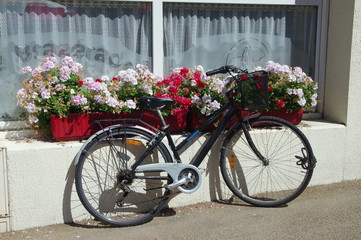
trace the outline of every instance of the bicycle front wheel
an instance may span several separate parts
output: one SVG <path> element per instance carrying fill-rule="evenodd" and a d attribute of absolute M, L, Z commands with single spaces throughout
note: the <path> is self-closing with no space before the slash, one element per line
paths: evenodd
<path fill-rule="evenodd" d="M 286 121 L 278 118 L 265 116 L 253 121 L 248 130 L 255 148 L 250 146 L 240 125 L 227 133 L 222 144 L 220 154 L 220 166 L 222 175 L 227 185 L 234 194 L 244 201 L 257 206 L 270 207 L 274 207 L 286 204 L 300 195 L 304 190 L 310 181 L 313 171 L 314 159 L 311 147 L 306 137 L 298 128 Z M 255 152 L 255 149 L 263 156 L 263 162 Z"/>
<path fill-rule="evenodd" d="M 83 205 L 94 218 L 108 224 L 119 226 L 130 226 L 140 224 L 145 222 L 151 220 L 158 209 L 166 191 L 164 187 L 168 180 L 168 175 L 163 172 L 137 172 L 131 171 L 131 167 L 138 158 L 147 150 L 149 142 L 154 138 L 153 134 L 137 129 L 129 129 L 120 127 L 106 131 L 95 138 L 86 145 L 79 159 L 76 169 L 75 183 L 78 195 Z M 149 153 L 141 165 L 146 164 L 170 162 L 171 158 L 170 153 L 161 142 L 151 153 Z"/>

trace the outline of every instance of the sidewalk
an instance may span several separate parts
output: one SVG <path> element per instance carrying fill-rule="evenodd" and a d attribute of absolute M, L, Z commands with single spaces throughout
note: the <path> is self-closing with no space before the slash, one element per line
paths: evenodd
<path fill-rule="evenodd" d="M 122 228 L 91 227 L 84 225 L 58 225 L 18 232 L 12 232 L 0 234 L 0 240 L 36 239 L 69 240 L 83 239 L 88 240 L 133 239 L 157 240 L 200 239 L 208 240 L 213 239 L 275 239 L 279 240 L 286 239 L 323 239 L 348 240 L 361 239 L 361 180 L 322 186 L 310 187 L 298 198 L 285 207 L 279 208 L 261 208 L 244 205 L 228 205 L 217 203 L 204 203 L 176 209 L 174 215 L 154 218 L 151 222 L 136 227 Z M 36 217 L 36 210 L 33 215 Z"/>

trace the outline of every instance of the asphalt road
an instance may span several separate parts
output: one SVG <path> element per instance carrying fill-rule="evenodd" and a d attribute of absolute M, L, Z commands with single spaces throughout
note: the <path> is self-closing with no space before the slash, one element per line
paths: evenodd
<path fill-rule="evenodd" d="M 100 226 L 90 226 L 86 224 L 66 225 L 60 225 L 31 229 L 24 231 L 4 233 L 0 235 L 1 240 L 35 239 L 70 240 L 84 239 L 89 240 L 136 239 L 146 240 L 211 239 L 278 239 L 313 239 L 327 239 L 344 240 L 361 239 L 361 180 L 329 185 L 310 187 L 298 198 L 284 207 L 276 208 L 262 208 L 254 207 L 244 204 L 237 204 L 229 205 L 218 203 L 204 203 L 175 209 L 166 216 L 154 218 L 151 222 L 139 226 L 126 228 L 108 228 Z"/>

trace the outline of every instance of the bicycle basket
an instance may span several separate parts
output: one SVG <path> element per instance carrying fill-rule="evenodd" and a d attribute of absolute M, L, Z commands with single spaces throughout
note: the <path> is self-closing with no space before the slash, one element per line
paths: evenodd
<path fill-rule="evenodd" d="M 267 108 L 269 104 L 268 95 L 268 73 L 265 71 L 255 71 L 257 72 L 252 72 L 245 75 L 240 75 L 241 93 L 241 98 L 242 106 L 243 110 L 250 111 L 261 110 Z"/>

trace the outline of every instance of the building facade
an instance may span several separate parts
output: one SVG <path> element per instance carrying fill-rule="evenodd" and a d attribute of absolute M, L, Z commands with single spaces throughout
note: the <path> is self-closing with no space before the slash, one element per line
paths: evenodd
<path fill-rule="evenodd" d="M 361 178 L 361 164 L 357 157 L 361 155 L 360 101 L 361 91 L 361 46 L 361 0 L 246 0 L 220 1 L 183 0 L 105 1 L 83 1 L 79 0 L 59 1 L 31 1 L 11 0 L 0 2 L 0 101 L 0 136 L 1 164 L 6 174 L 1 175 L 0 193 L 5 193 L 0 205 L 0 225 L 7 231 L 71 221 L 83 215 L 82 209 L 72 207 L 74 195 L 71 175 L 73 171 L 72 161 L 81 144 L 77 142 L 62 144 L 39 142 L 14 142 L 11 138 L 29 134 L 20 120 L 21 111 L 16 104 L 16 92 L 21 86 L 22 75 L 21 69 L 28 65 L 35 67 L 44 56 L 62 57 L 69 54 L 82 63 L 86 71 L 83 75 L 96 78 L 106 74 L 111 76 L 121 69 L 132 67 L 138 63 L 148 65 L 153 72 L 159 75 L 168 74 L 174 67 L 193 67 L 200 64 L 207 70 L 227 64 L 233 64 L 245 69 L 263 66 L 270 60 L 293 66 L 300 66 L 319 83 L 319 104 L 315 113 L 307 114 L 301 127 L 313 146 L 318 163 L 311 185 L 323 184 Z M 174 204 L 188 204 L 218 198 L 213 186 L 218 174 L 206 176 L 204 189 L 191 197 L 185 196 L 175 200 Z M 34 219 L 30 210 L 40 204 L 39 218 Z M 217 172 L 217 167 L 211 164 L 206 167 Z M 52 179 L 51 184 L 40 179 Z"/>

